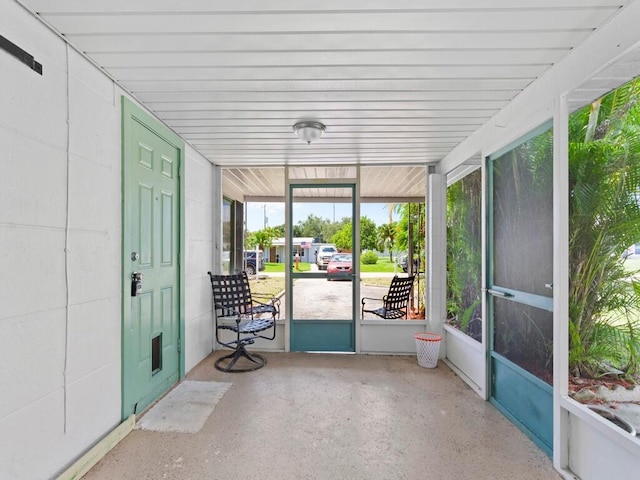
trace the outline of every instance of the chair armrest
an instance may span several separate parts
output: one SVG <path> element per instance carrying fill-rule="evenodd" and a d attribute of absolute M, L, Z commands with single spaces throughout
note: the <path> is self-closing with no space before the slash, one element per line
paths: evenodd
<path fill-rule="evenodd" d="M 277 298 L 265 295 L 264 298 L 269 299 L 266 301 L 262 301 L 254 299 L 256 295 L 252 294 L 252 301 L 257 304 L 262 305 L 268 306 L 269 305 L 275 305 L 275 303 L 279 303 L 279 301 Z"/>
<path fill-rule="evenodd" d="M 381 302 L 382 300 L 381 298 L 367 297 L 362 297 L 361 302 L 361 319 L 364 319 L 365 307 L 365 300 L 369 300 L 377 302 Z M 370 311 L 372 310 L 368 310 L 366 311 Z"/>
<path fill-rule="evenodd" d="M 382 298 L 366 297 L 362 297 L 361 302 L 362 305 L 366 304 L 365 303 L 365 299 L 368 300 L 378 301 L 382 302 L 383 300 Z"/>
<path fill-rule="evenodd" d="M 268 312 L 272 314 L 274 320 L 279 317 L 280 313 L 280 299 L 275 297 L 270 297 L 270 300 L 267 302 L 262 302 L 252 297 L 253 308 L 255 309 L 256 306 L 261 306 L 266 307 L 274 311 Z M 266 312 L 261 312 L 264 313 Z"/>
<path fill-rule="evenodd" d="M 255 301 L 259 303 L 264 303 L 259 300 L 256 300 L 256 298 L 264 299 L 268 299 L 268 301 L 271 301 L 275 298 L 271 295 L 266 293 L 257 293 L 251 292 L 252 299 Z"/>

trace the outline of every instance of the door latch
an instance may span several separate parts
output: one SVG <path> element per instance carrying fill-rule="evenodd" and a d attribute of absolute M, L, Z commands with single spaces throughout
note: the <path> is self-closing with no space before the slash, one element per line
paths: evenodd
<path fill-rule="evenodd" d="M 132 297 L 136 297 L 141 290 L 142 288 L 142 281 L 143 275 L 141 272 L 137 272 L 133 271 L 131 275 L 132 282 L 131 283 L 131 295 Z"/>

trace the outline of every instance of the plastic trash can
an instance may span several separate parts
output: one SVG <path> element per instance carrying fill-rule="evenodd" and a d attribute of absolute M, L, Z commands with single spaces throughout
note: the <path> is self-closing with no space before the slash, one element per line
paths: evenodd
<path fill-rule="evenodd" d="M 440 344 L 442 340 L 442 336 L 432 333 L 425 332 L 423 333 L 416 333 L 414 336 L 416 343 L 416 348 L 418 364 L 423 367 L 428 368 L 435 368 L 437 365 Z"/>

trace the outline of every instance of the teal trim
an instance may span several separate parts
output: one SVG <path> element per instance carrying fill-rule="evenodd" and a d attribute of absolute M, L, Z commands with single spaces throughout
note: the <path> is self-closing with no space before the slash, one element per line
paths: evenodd
<path fill-rule="evenodd" d="M 230 231 L 229 269 L 228 273 L 232 273 L 237 268 L 242 268 L 242 264 L 238 267 L 236 267 L 236 252 L 235 245 L 236 247 L 235 222 L 236 212 L 234 207 L 234 200 L 231 199 L 223 195 L 222 200 L 223 203 L 222 210 L 221 228 L 224 229 L 224 224 L 225 222 L 224 217 L 225 213 L 224 212 L 227 204 L 230 212 L 229 227 Z M 222 246 L 222 250 L 224 250 L 224 239 L 223 237 Z M 244 255 L 244 247 L 243 249 L 242 255 Z"/>
<path fill-rule="evenodd" d="M 353 325 L 353 321 L 349 320 L 344 321 L 334 320 L 292 320 L 292 334 L 291 343 L 296 347 L 294 351 L 322 351 L 345 352 L 353 352 L 355 342 Z"/>
<path fill-rule="evenodd" d="M 491 162 L 502 156 L 510 151 L 514 149 L 531 139 L 553 128 L 553 121 L 554 120 L 550 119 L 532 130 L 525 135 L 501 148 L 487 157 Z"/>
<path fill-rule="evenodd" d="M 553 453 L 553 387 L 549 385 L 494 351 L 495 345 L 493 333 L 495 329 L 493 294 L 487 291 L 486 298 L 488 321 L 488 340 L 487 361 L 489 372 L 488 390 L 490 402 L 550 457 Z M 503 156 L 529 140 L 550 130 L 553 124 L 551 119 L 517 140 L 498 150 L 484 159 L 487 171 L 486 220 L 486 282 L 488 289 L 509 294 L 504 299 L 553 312 L 553 298 L 519 291 L 494 284 L 495 247 L 493 234 L 495 230 L 494 215 L 494 161 Z"/>
<path fill-rule="evenodd" d="M 186 201 L 185 174 L 186 161 L 185 152 L 186 149 L 184 141 L 176 135 L 172 135 L 175 142 L 175 146 L 180 152 L 180 163 L 178 168 L 179 176 L 178 181 L 180 210 L 179 229 L 179 242 L 180 242 L 178 255 L 179 269 L 178 282 L 179 280 L 179 315 L 180 319 L 179 326 L 180 335 L 179 342 L 180 347 L 179 360 L 179 375 L 180 379 L 184 378 L 186 374 L 185 356 L 186 352 L 185 335 L 186 315 L 185 317 L 186 294 L 186 274 L 185 270 L 186 262 Z"/>
<path fill-rule="evenodd" d="M 142 412 L 157 399 L 170 389 L 179 379 L 179 375 L 175 374 L 166 378 L 162 382 L 155 385 L 148 392 L 148 393 L 137 402 L 137 408 L 135 412 L 129 412 L 129 414 L 134 413 L 138 415 Z"/>
<path fill-rule="evenodd" d="M 297 319 L 293 318 L 293 281 L 298 278 L 326 279 L 326 272 L 296 272 L 292 268 L 286 287 L 286 309 L 288 313 L 291 328 L 290 333 L 290 351 L 320 351 L 355 352 L 355 322 L 359 312 L 358 307 L 360 302 L 355 297 L 355 291 L 354 282 L 350 282 L 352 299 L 352 311 L 351 320 Z M 356 188 L 354 183 L 330 183 L 316 184 L 291 182 L 288 189 L 290 203 L 288 223 L 289 227 L 286 248 L 288 252 L 293 252 L 293 213 L 294 193 L 295 189 L 310 188 L 345 188 L 351 190 L 352 222 L 356 221 L 355 210 L 356 212 L 355 197 Z M 352 245 L 356 246 L 355 229 L 352 229 Z M 359 273 L 359 267 L 354 261 L 354 274 Z"/>
<path fill-rule="evenodd" d="M 293 205 L 292 188 L 290 184 L 288 191 L 288 218 L 285 219 L 285 225 L 289 225 L 285 234 L 285 256 L 284 260 L 286 272 L 285 299 L 285 310 L 288 314 L 290 325 L 290 329 L 289 350 L 296 351 L 294 342 L 295 332 L 294 323 L 289 312 L 293 311 L 293 283 L 294 279 L 293 268 L 293 263 L 291 256 L 293 249 Z"/>
<path fill-rule="evenodd" d="M 487 156 L 486 161 L 487 176 L 486 174 L 487 189 L 486 200 L 487 203 L 486 208 L 487 215 L 486 224 L 486 252 L 487 264 L 486 268 L 487 280 L 487 285 L 493 285 L 494 276 L 493 265 L 495 264 L 494 253 L 494 217 L 493 213 L 494 203 L 494 162 Z"/>
<path fill-rule="evenodd" d="M 131 250 L 128 236 L 130 232 L 126 220 L 130 218 L 127 185 L 127 168 L 126 159 L 133 140 L 131 126 L 136 122 L 148 129 L 178 151 L 178 197 L 179 204 L 178 260 L 178 296 L 179 336 L 178 343 L 180 350 L 178 357 L 179 367 L 178 374 L 170 376 L 152 387 L 144 397 L 137 402 L 137 413 L 163 393 L 180 378 L 185 377 L 185 274 L 185 194 L 185 142 L 169 128 L 126 97 L 121 95 L 121 167 L 121 192 L 122 200 L 121 217 L 122 221 L 121 242 L 122 247 L 121 268 L 122 295 L 121 308 L 121 410 L 122 420 L 128 418 L 133 411 L 130 405 L 126 405 L 127 381 L 125 355 L 126 347 L 124 327 L 129 321 L 131 311 L 130 278 Z"/>
<path fill-rule="evenodd" d="M 531 306 L 548 311 L 553 311 L 553 298 L 529 293 L 493 285 L 490 290 L 493 290 L 503 292 L 509 295 L 508 297 L 499 297 L 508 300 Z M 491 295 L 493 293 L 487 292 Z"/>
<path fill-rule="evenodd" d="M 553 417 L 549 415 L 553 408 L 553 388 L 549 385 L 507 359 L 494 352 L 491 354 L 492 360 L 492 369 L 495 375 L 493 393 L 490 402 L 514 423 L 540 448 L 551 457 L 553 450 Z"/>

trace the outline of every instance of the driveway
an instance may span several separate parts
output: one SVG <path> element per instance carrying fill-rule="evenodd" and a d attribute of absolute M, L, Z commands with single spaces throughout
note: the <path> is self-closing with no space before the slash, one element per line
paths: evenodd
<path fill-rule="evenodd" d="M 293 307 L 295 319 L 316 319 L 350 320 L 352 309 L 352 284 L 348 281 L 329 281 L 325 279 L 297 278 L 294 283 L 293 292 Z M 380 287 L 361 284 L 360 296 L 376 298 L 381 298 L 387 293 L 388 287 Z M 360 314 L 360 299 L 357 300 L 358 319 Z M 367 314 L 365 318 L 376 319 L 375 315 Z"/>

